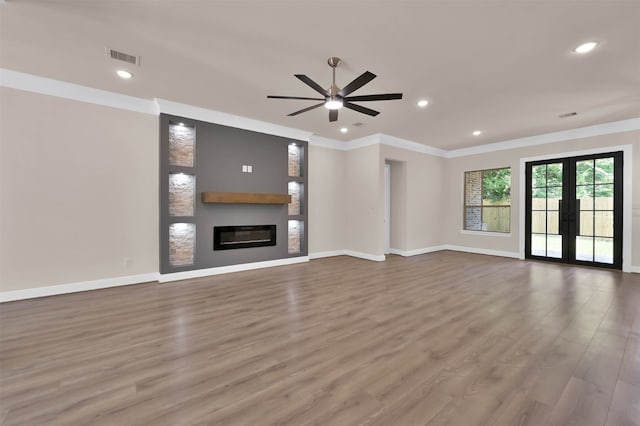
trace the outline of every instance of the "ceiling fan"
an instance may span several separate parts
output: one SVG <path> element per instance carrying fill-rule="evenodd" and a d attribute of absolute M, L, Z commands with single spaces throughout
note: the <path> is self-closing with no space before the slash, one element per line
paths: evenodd
<path fill-rule="evenodd" d="M 368 71 L 365 72 L 341 89 L 335 84 L 335 70 L 341 60 L 337 57 L 330 57 L 327 62 L 333 71 L 333 78 L 331 86 L 327 89 L 322 88 L 320 85 L 304 74 L 295 74 L 296 79 L 297 78 L 323 96 L 322 98 L 279 96 L 267 96 L 267 98 L 278 99 L 315 100 L 322 102 L 289 114 L 287 116 L 294 116 L 314 109 L 324 105 L 329 111 L 329 122 L 337 121 L 338 117 L 338 110 L 343 107 L 365 114 L 372 116 L 377 116 L 380 112 L 352 103 L 354 102 L 377 101 L 402 99 L 402 93 L 376 94 L 372 95 L 348 96 L 349 95 L 374 79 L 376 75 Z"/>

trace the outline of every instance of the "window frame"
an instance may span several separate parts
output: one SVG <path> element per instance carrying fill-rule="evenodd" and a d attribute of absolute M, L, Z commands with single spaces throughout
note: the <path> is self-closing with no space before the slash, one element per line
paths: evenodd
<path fill-rule="evenodd" d="M 462 231 L 469 232 L 474 232 L 506 234 L 511 234 L 511 228 L 511 168 L 510 166 L 485 169 L 465 171 L 463 175 L 463 213 L 462 217 L 463 223 Z M 509 204 L 485 205 L 484 202 L 484 173 L 494 171 L 503 170 L 508 169 L 510 182 L 509 189 Z M 509 213 L 508 216 L 508 228 L 506 231 L 488 230 L 482 229 L 485 208 L 508 208 Z M 480 181 L 480 204 L 467 204 L 467 173 L 476 173 L 481 172 Z M 481 224 L 480 229 L 467 229 L 467 211 L 471 208 L 479 208 Z"/>

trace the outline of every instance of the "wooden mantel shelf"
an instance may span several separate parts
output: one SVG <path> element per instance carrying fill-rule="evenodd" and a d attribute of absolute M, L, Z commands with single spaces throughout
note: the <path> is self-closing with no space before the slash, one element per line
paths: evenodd
<path fill-rule="evenodd" d="M 213 192 L 201 192 L 201 199 L 202 203 L 225 203 L 248 204 L 289 204 L 291 201 L 291 195 L 285 194 L 246 193 Z"/>

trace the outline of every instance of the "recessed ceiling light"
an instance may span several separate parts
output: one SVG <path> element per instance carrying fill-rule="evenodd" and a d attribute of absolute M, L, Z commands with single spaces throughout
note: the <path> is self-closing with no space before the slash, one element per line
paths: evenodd
<path fill-rule="evenodd" d="M 421 100 L 417 102 L 417 104 L 418 106 L 423 108 L 427 106 L 429 102 L 426 100 Z"/>
<path fill-rule="evenodd" d="M 124 70 L 117 70 L 116 72 L 118 76 L 122 78 L 123 79 L 129 79 L 133 77 L 133 75 L 131 72 Z"/>
<path fill-rule="evenodd" d="M 580 54 L 587 53 L 593 50 L 598 44 L 597 42 L 588 42 L 583 44 L 582 44 L 574 49 L 575 52 Z"/>
<path fill-rule="evenodd" d="M 472 132 L 473 136 L 478 136 L 483 132 L 480 130 L 476 130 Z"/>
<path fill-rule="evenodd" d="M 342 133 L 346 133 L 348 132 L 348 128 L 344 127 L 342 127 L 341 129 L 340 127 L 340 132 Z"/>

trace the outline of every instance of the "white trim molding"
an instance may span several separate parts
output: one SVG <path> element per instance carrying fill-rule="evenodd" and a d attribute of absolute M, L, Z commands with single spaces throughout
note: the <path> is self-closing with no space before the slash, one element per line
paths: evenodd
<path fill-rule="evenodd" d="M 366 253 L 348 250 L 345 250 L 345 255 L 347 255 L 353 257 L 364 259 L 372 261 L 378 261 L 378 262 L 387 260 L 385 259 L 387 258 L 383 255 L 377 255 Z"/>
<path fill-rule="evenodd" d="M 57 97 L 104 106 L 137 112 L 156 115 L 156 107 L 153 101 L 89 87 L 71 83 L 0 68 L 0 86 L 10 88 Z"/>
<path fill-rule="evenodd" d="M 459 230 L 460 234 L 469 235 L 485 236 L 498 237 L 509 238 L 512 236 L 511 232 L 507 233 L 499 232 L 485 231 L 463 230 Z"/>
<path fill-rule="evenodd" d="M 480 248 L 451 245 L 447 244 L 425 248 L 406 251 L 403 251 L 395 249 L 391 249 L 391 254 L 395 254 L 406 257 L 424 254 L 446 250 L 470 253 L 475 254 L 489 255 L 502 257 L 515 258 L 519 258 L 519 253 L 515 252 L 500 251 Z"/>
<path fill-rule="evenodd" d="M 526 137 L 455 150 L 446 150 L 388 135 L 379 133 L 345 142 L 314 135 L 310 132 L 231 114 L 157 98 L 152 100 L 139 98 L 62 81 L 6 69 L 0 67 L 0 86 L 110 107 L 156 115 L 163 113 L 172 114 L 248 130 L 305 141 L 317 146 L 344 151 L 356 149 L 377 144 L 382 144 L 420 153 L 446 158 L 452 158 L 526 147 L 594 136 L 640 130 L 640 117 L 630 119 Z"/>
<path fill-rule="evenodd" d="M 434 156 L 446 158 L 447 156 L 447 151 L 445 150 L 418 143 L 404 139 L 399 138 L 389 135 L 383 134 L 379 134 L 380 143 L 382 144 L 407 150 L 417 152 Z"/>
<path fill-rule="evenodd" d="M 158 273 L 143 274 L 102 279 L 65 284 L 50 286 L 0 292 L 0 303 L 28 299 L 50 296 L 108 288 L 154 282 L 158 280 Z"/>
<path fill-rule="evenodd" d="M 316 252 L 309 255 L 310 259 L 316 259 L 328 257 L 340 256 L 344 255 L 363 259 L 373 261 L 385 261 L 385 255 L 377 255 L 366 253 L 349 250 L 336 250 L 334 251 Z"/>
<path fill-rule="evenodd" d="M 288 258 L 265 261 L 240 264 L 217 267 L 180 272 L 165 274 L 160 274 L 158 281 L 162 283 L 216 275 L 237 272 L 280 266 L 309 262 L 309 256 L 300 256 L 298 257 Z"/>
<path fill-rule="evenodd" d="M 309 137 L 309 145 L 324 148 L 342 151 L 347 151 L 348 147 L 347 142 L 340 141 L 323 137 L 314 134 Z"/>
<path fill-rule="evenodd" d="M 381 143 L 380 134 L 371 135 L 349 141 L 347 142 L 347 146 L 346 150 L 353 150 L 370 146 L 379 144 Z"/>
<path fill-rule="evenodd" d="M 511 149 L 515 149 L 551 143 L 617 133 L 638 130 L 640 130 L 640 117 L 630 119 L 561 131 L 510 140 L 494 143 L 448 151 L 446 157 L 451 158 L 467 156 Z"/>
<path fill-rule="evenodd" d="M 156 98 L 154 101 L 156 106 L 156 110 L 158 114 L 163 113 L 180 116 L 222 125 L 289 138 L 297 140 L 308 141 L 312 133 L 293 128 L 231 114 L 204 108 L 189 105 L 175 102 L 168 100 Z"/>
<path fill-rule="evenodd" d="M 310 252 L 309 257 L 311 260 L 329 257 L 333 257 L 338 256 L 347 255 L 346 250 L 335 250 L 333 251 L 328 251 L 311 253 Z"/>
<path fill-rule="evenodd" d="M 443 250 L 448 250 L 462 252 L 477 254 L 489 255 L 503 257 L 519 259 L 520 257 L 519 252 L 514 252 L 500 251 L 480 248 L 472 247 L 468 247 L 453 245 L 445 245 Z"/>
<path fill-rule="evenodd" d="M 441 245 L 439 246 L 435 246 L 417 249 L 408 250 L 390 249 L 390 254 L 401 255 L 399 256 L 408 257 L 425 254 L 440 251 L 447 249 L 445 245 Z"/>

